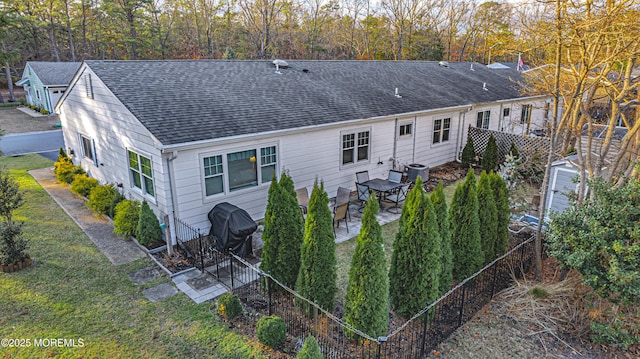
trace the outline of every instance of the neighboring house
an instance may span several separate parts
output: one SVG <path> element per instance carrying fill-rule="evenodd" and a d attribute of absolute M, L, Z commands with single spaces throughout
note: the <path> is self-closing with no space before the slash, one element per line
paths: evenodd
<path fill-rule="evenodd" d="M 271 177 L 286 171 L 292 176 L 296 187 L 311 187 L 316 180 L 323 181 L 325 190 L 332 196 L 340 185 L 355 190 L 355 173 L 367 169 L 372 177 L 385 177 L 391 168 L 417 163 L 432 167 L 456 160 L 465 142 L 468 126 L 508 130 L 505 113 L 519 112 L 523 106 L 531 105 L 530 122 L 543 126 L 545 105 L 551 100 L 544 97 L 522 97 L 518 83 L 521 74 L 512 70 L 492 70 L 481 64 L 455 63 L 375 61 L 289 61 L 288 66 L 276 67 L 269 61 L 204 61 L 86 61 L 77 72 L 56 108 L 61 120 L 66 147 L 73 160 L 101 182 L 119 183 L 126 197 L 147 201 L 159 217 L 176 217 L 206 233 L 210 225 L 206 215 L 215 204 L 226 201 L 245 209 L 255 219 L 263 219 Z"/>
<path fill-rule="evenodd" d="M 28 103 L 52 113 L 55 105 L 65 92 L 69 83 L 80 66 L 80 62 L 27 62 L 21 80 L 15 84 L 24 87 L 25 98 Z"/>
<path fill-rule="evenodd" d="M 547 211 L 546 215 L 547 217 L 552 213 L 558 213 L 563 211 L 572 205 L 571 200 L 571 196 L 576 195 L 579 189 L 579 183 L 577 182 L 579 177 L 579 168 L 575 162 L 578 156 L 573 155 L 557 161 L 553 162 L 551 166 L 549 190 L 547 192 L 547 198 L 546 203 Z M 585 186 L 585 191 L 588 189 Z"/>

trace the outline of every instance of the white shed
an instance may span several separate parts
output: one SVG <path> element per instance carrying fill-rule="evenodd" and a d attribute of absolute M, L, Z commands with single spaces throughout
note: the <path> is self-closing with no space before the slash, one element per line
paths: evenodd
<path fill-rule="evenodd" d="M 554 162 L 551 166 L 550 181 L 549 189 L 547 193 L 547 214 L 554 212 L 561 212 L 572 205 L 571 203 L 570 196 L 577 193 L 579 186 L 578 180 L 579 176 L 579 169 L 575 163 L 577 156 L 574 155 Z"/>

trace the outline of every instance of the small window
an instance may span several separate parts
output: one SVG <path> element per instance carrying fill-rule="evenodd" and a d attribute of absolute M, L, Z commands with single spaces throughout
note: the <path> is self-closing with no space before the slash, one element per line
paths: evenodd
<path fill-rule="evenodd" d="M 40 90 L 38 89 L 36 89 L 36 98 L 39 100 L 41 100 Z"/>
<path fill-rule="evenodd" d="M 83 157 L 88 159 L 94 162 L 94 165 L 98 166 L 97 160 L 96 157 L 95 145 L 94 140 L 86 136 L 82 135 L 80 135 L 82 147 L 82 153 Z"/>
<path fill-rule="evenodd" d="M 270 182 L 276 170 L 277 157 L 276 156 L 276 146 L 269 146 L 271 147 L 260 148 L 261 155 L 260 159 L 261 169 L 261 183 Z"/>
<path fill-rule="evenodd" d="M 510 108 L 504 108 L 503 111 L 503 117 L 509 117 L 510 113 Z"/>
<path fill-rule="evenodd" d="M 477 113 L 477 120 L 476 127 L 478 128 L 489 129 L 490 111 L 488 110 L 486 111 L 481 111 Z"/>
<path fill-rule="evenodd" d="M 532 105 L 530 104 L 526 105 L 524 105 L 522 106 L 520 122 L 522 123 L 520 124 L 528 123 L 530 123 L 529 122 L 531 118 Z"/>
<path fill-rule="evenodd" d="M 229 186 L 229 190 L 233 191 L 244 188 L 255 186 L 258 184 L 258 181 L 256 165 L 257 160 L 256 155 L 256 151 L 255 149 L 249 150 L 231 153 L 227 154 L 228 178 Z"/>
<path fill-rule="evenodd" d="M 91 74 L 86 74 L 85 77 L 85 91 L 87 98 L 93 99 L 94 97 L 93 89 L 92 84 Z"/>
<path fill-rule="evenodd" d="M 205 192 L 206 196 L 210 196 L 216 194 L 224 192 L 223 167 L 222 158 L 221 154 L 216 156 L 206 157 L 203 160 L 204 171 L 205 185 Z"/>
<path fill-rule="evenodd" d="M 129 164 L 131 180 L 133 186 L 143 191 L 143 193 L 147 194 L 153 197 L 154 195 L 154 189 L 152 165 L 150 158 L 138 154 L 128 149 Z"/>
<path fill-rule="evenodd" d="M 434 144 L 449 141 L 450 128 L 451 124 L 451 118 L 445 118 L 443 119 L 438 119 L 434 120 L 433 141 Z"/>
<path fill-rule="evenodd" d="M 399 136 L 408 136 L 412 135 L 412 123 L 408 123 L 406 124 L 401 124 L 399 127 Z"/>
<path fill-rule="evenodd" d="M 342 165 L 347 165 L 362 161 L 369 161 L 370 135 L 370 131 L 359 131 L 361 132 L 347 133 L 342 133 Z"/>

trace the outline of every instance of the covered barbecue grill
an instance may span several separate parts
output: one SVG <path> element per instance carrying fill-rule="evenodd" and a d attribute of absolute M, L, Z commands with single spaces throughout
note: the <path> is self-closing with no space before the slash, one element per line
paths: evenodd
<path fill-rule="evenodd" d="M 219 251 L 224 251 L 229 250 L 242 258 L 252 253 L 252 234 L 257 230 L 257 225 L 246 211 L 234 205 L 227 202 L 223 202 L 216 205 L 208 214 L 208 218 L 211 223 L 211 227 L 209 235 L 213 242 L 214 247 Z"/>

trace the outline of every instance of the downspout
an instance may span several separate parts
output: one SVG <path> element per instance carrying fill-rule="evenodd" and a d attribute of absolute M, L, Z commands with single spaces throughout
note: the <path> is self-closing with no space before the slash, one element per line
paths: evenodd
<path fill-rule="evenodd" d="M 459 112 L 458 127 L 458 132 L 456 136 L 456 143 L 455 162 L 461 163 L 460 155 L 462 151 L 461 146 L 462 138 L 464 134 L 464 128 L 466 121 L 466 114 L 472 110 L 474 106 L 470 106 L 467 110 Z M 462 121 L 462 126 L 461 124 Z"/>
<path fill-rule="evenodd" d="M 51 100 L 50 91 L 47 87 L 45 91 L 46 100 L 45 98 L 48 108 L 47 110 L 51 113 L 53 113 L 53 105 L 51 104 Z"/>
<path fill-rule="evenodd" d="M 394 122 L 394 132 L 393 151 L 393 155 L 392 153 L 393 160 L 392 165 L 392 169 L 396 170 L 396 164 L 397 160 L 396 156 L 397 152 L 398 129 L 398 119 L 396 118 Z"/>
<path fill-rule="evenodd" d="M 412 158 L 412 163 L 415 163 L 416 140 L 417 134 L 417 116 L 414 117 L 413 134 L 413 139 Z"/>
<path fill-rule="evenodd" d="M 173 254 L 173 245 L 177 244 L 177 241 L 175 229 L 175 217 L 177 209 L 174 204 L 178 202 L 177 201 L 174 189 L 175 180 L 172 169 L 173 160 L 177 158 L 178 154 L 178 150 L 173 150 L 170 154 L 170 156 L 166 157 L 167 170 L 169 177 L 169 186 L 170 198 L 171 204 L 169 213 L 167 213 L 165 217 L 165 221 L 167 233 L 170 239 L 170 245 L 167 246 L 168 252 L 170 255 Z"/>
<path fill-rule="evenodd" d="M 498 129 L 500 132 L 504 132 L 502 127 L 501 129 L 501 127 L 503 119 L 503 103 L 500 103 L 500 108 L 498 114 Z"/>

